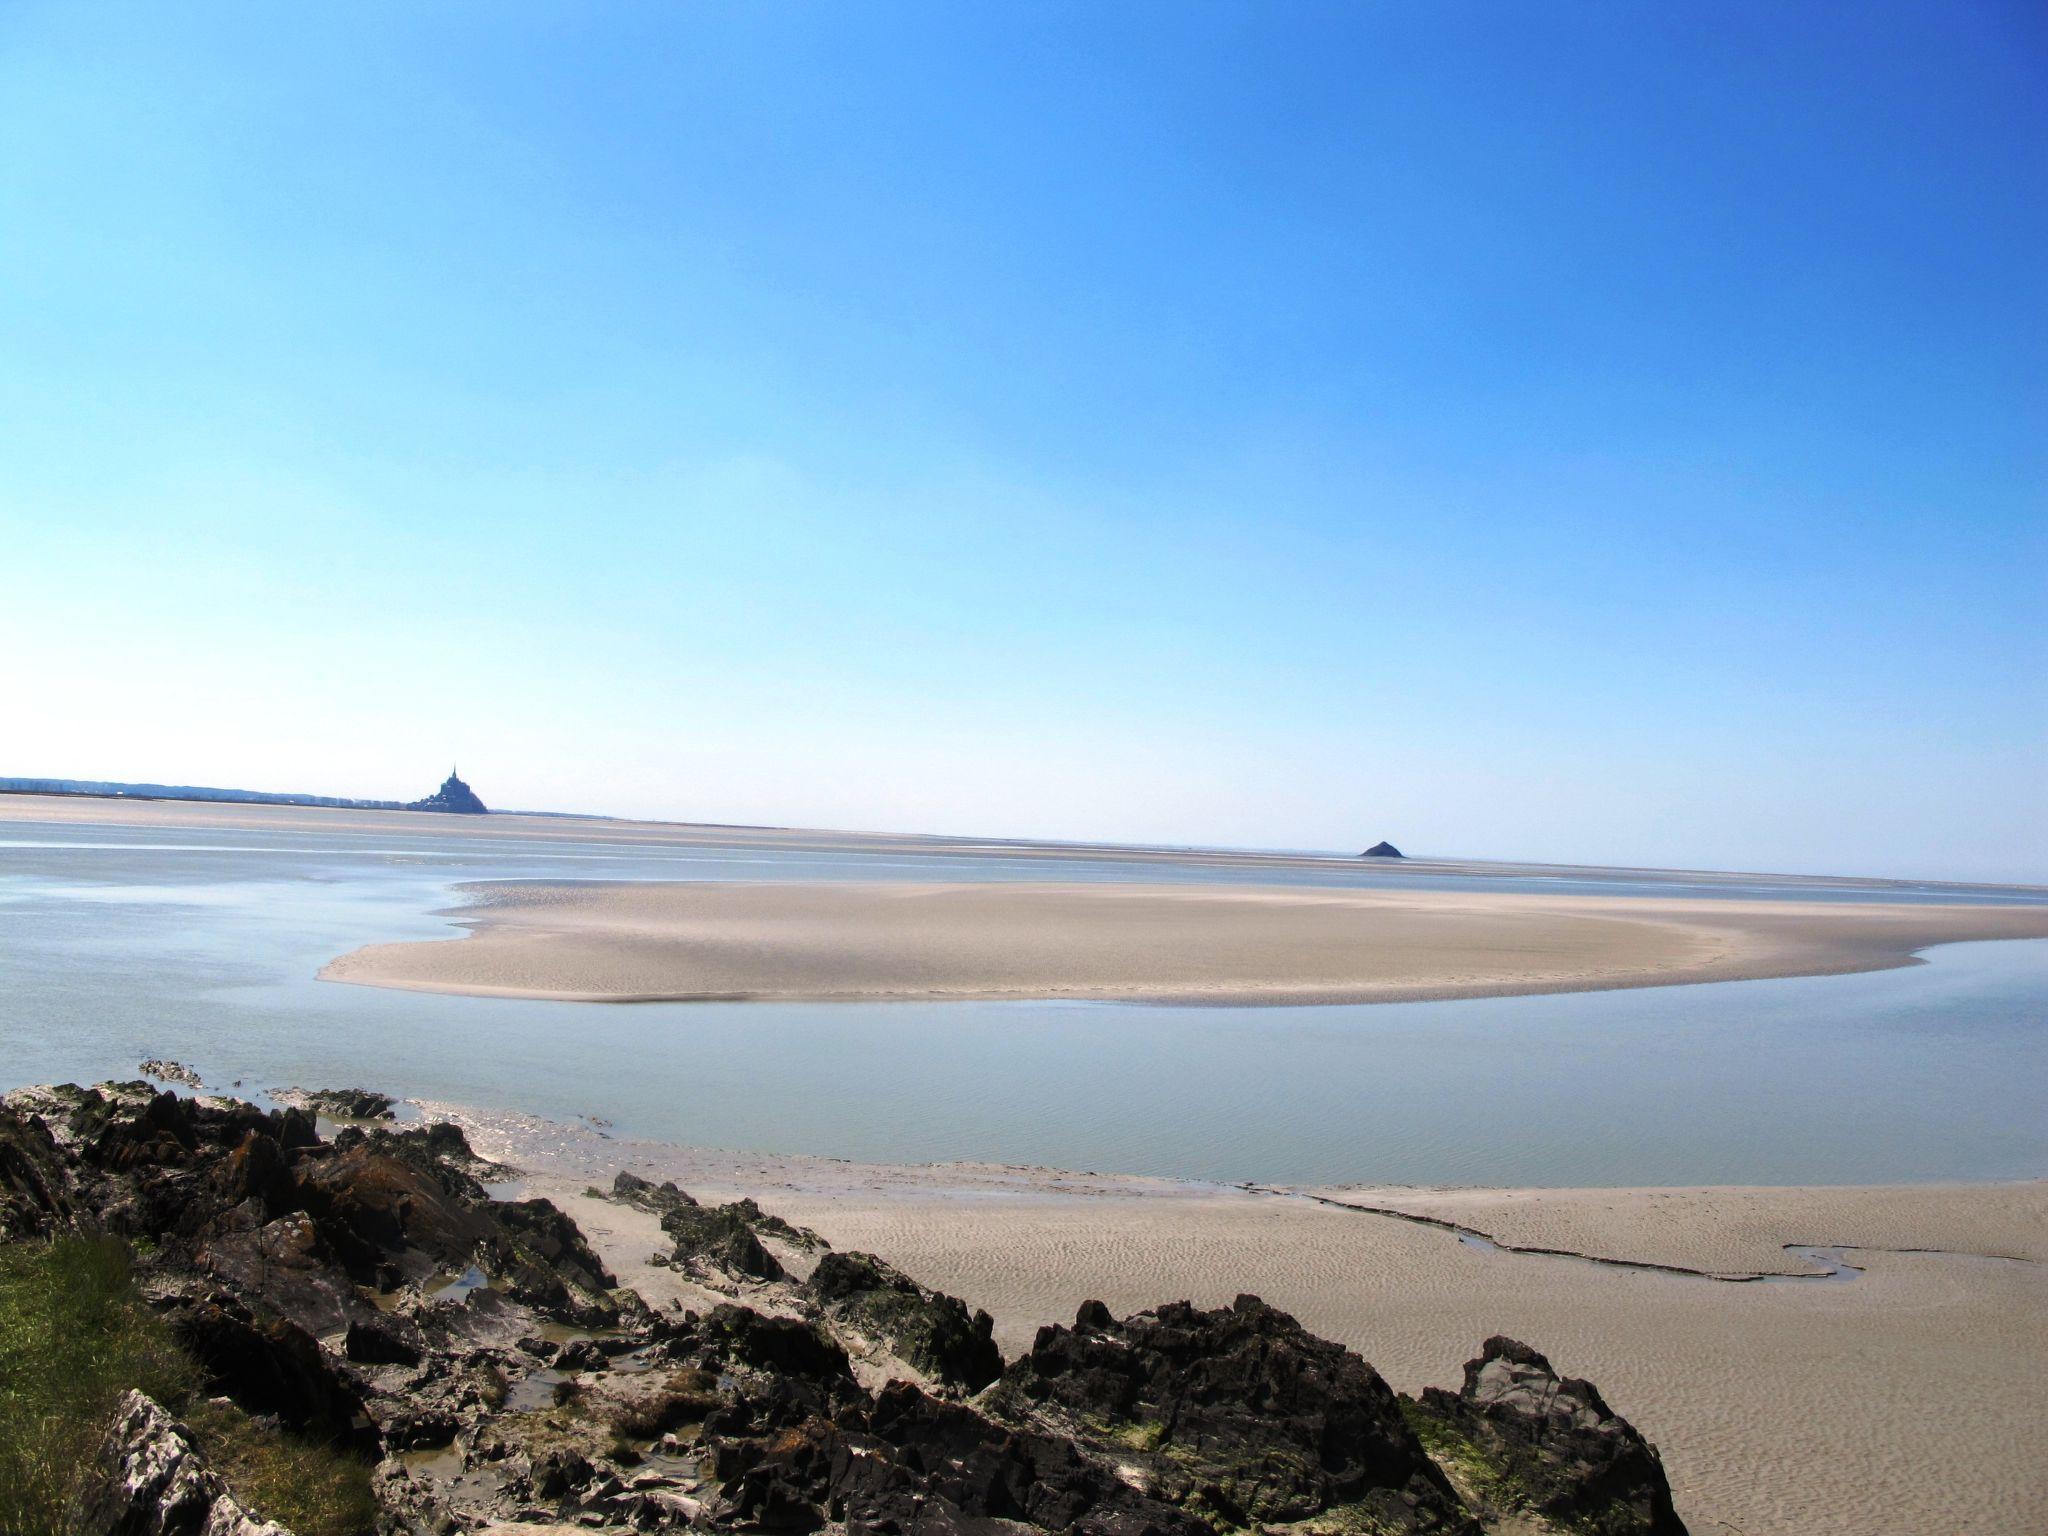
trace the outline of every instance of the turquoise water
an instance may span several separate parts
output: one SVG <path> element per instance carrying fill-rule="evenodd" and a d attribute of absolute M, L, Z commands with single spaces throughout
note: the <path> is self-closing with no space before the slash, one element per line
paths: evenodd
<path fill-rule="evenodd" d="M 127 1075 L 149 1055 L 184 1059 L 217 1087 L 360 1083 L 409 1095 L 557 1117 L 601 1115 L 624 1133 L 692 1144 L 902 1162 L 966 1158 L 1218 1179 L 1555 1184 L 1869 1182 L 2048 1174 L 2048 941 L 1944 946 L 1923 966 L 1865 975 L 1522 998 L 1283 1009 L 1046 1003 L 591 1005 L 414 994 L 318 983 L 313 972 L 332 956 L 370 941 L 445 936 L 454 883 L 481 878 L 899 878 L 1276 880 L 1457 886 L 1460 877 L 1337 865 L 1326 871 L 1236 870 L 1115 860 L 778 852 L 745 843 L 697 851 L 439 837 L 406 841 L 9 823 L 0 837 L 0 1084 Z M 1742 881 L 1679 882 L 1642 877 L 1574 881 L 1589 889 L 1744 894 Z M 1555 889 L 1554 877 L 1517 874 L 1487 887 Z M 1841 889 L 1818 883 L 1769 895 L 1841 900 Z"/>

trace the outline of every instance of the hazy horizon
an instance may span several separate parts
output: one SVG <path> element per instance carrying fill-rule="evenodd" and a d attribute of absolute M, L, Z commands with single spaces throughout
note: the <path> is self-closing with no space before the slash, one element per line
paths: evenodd
<path fill-rule="evenodd" d="M 452 757 L 490 805 L 713 822 L 1235 847 L 1403 849 L 1509 860 L 1982 881 L 2048 882 L 2048 379 L 2048 22 L 2024 4 L 1573 8 L 1051 4 L 992 14 L 925 5 L 619 7 L 600 25 L 549 7 L 359 5 L 341 13 L 21 3 L 0 20 L 0 769 L 408 801 L 434 788 Z"/>
<path fill-rule="evenodd" d="M 1348 846 L 1260 845 L 1195 841 L 1147 842 L 1132 839 L 1045 836 L 989 831 L 890 826 L 820 826 L 807 823 L 748 822 L 595 812 L 577 808 L 489 804 L 490 814 L 573 820 L 639 822 L 655 826 L 730 827 L 737 831 L 805 832 L 889 838 L 930 838 L 956 842 L 1027 843 L 1037 846 L 1100 847 L 1278 856 L 1365 858 L 1364 850 Z M 1402 863 L 1441 863 L 1543 868 L 1659 871 L 1680 874 L 1783 876 L 1939 884 L 1970 884 L 2022 889 L 2048 889 L 2048 883 L 2021 879 L 1961 881 L 1911 874 L 1882 875 L 1853 870 L 1739 868 L 1661 864 L 1609 865 L 1566 859 L 1519 859 L 1485 852 L 1426 850 L 1412 846 L 1400 850 Z M 405 799 L 361 796 L 320 789 L 186 783 L 147 779 L 108 779 L 103 776 L 0 775 L 0 782 L 11 780 L 174 790 L 220 791 L 362 802 L 363 809 L 380 803 L 389 808 L 410 809 Z M 149 799 L 141 795 L 97 796 L 84 791 L 59 791 L 55 797 Z M 213 804 L 264 804 L 273 802 L 183 801 L 168 795 L 154 797 L 165 803 Z M 42 791 L 9 789 L 0 794 L 34 795 Z M 460 817 L 441 824 L 459 832 Z M 311 806 L 315 810 L 360 808 Z"/>

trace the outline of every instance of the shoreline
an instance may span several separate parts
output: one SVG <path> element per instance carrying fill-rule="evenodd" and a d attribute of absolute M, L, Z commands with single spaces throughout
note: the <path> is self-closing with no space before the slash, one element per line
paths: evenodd
<path fill-rule="evenodd" d="M 1197 1005 L 1299 1006 L 1550 994 L 1866 972 L 1922 964 L 1917 952 L 1942 943 L 2048 937 L 2048 907 L 1787 901 L 1242 885 L 994 882 L 526 881 L 465 882 L 470 904 L 444 912 L 467 936 L 365 946 L 330 960 L 320 979 L 403 990 L 580 1002 L 1072 1000 Z"/>
<path fill-rule="evenodd" d="M 653 1229 L 585 1190 L 617 1169 L 675 1182 L 707 1202 L 746 1198 L 845 1249 L 866 1250 L 992 1314 L 1006 1355 L 1092 1297 L 1120 1311 L 1178 1297 L 1213 1306 L 1249 1290 L 1372 1360 L 1399 1391 L 1454 1379 L 1476 1331 L 1523 1337 L 1571 1374 L 1585 1375 L 1663 1451 L 1680 1511 L 1696 1530 L 1798 1528 L 1822 1536 L 1883 1531 L 2020 1529 L 2048 1498 L 2048 1346 L 2037 1321 L 2048 1307 L 2048 1179 L 1915 1185 L 1554 1189 L 1334 1186 L 1260 1192 L 1229 1184 L 982 1163 L 862 1164 L 826 1157 L 720 1151 L 608 1136 L 601 1129 L 426 1101 L 428 1114 L 457 1120 L 480 1152 L 523 1170 L 507 1194 L 548 1196 L 570 1213 L 629 1286 L 645 1283 L 687 1305 L 704 1304 L 672 1271 L 646 1265 Z M 1740 1284 L 1657 1266 L 1782 1273 L 1790 1244 L 1852 1247 L 1853 1278 Z M 1443 1218 L 1508 1243 L 1543 1243 L 1575 1252 L 1485 1250 L 1430 1222 Z M 1331 1210 L 1320 1198 L 1385 1206 L 1385 1214 Z M 1921 1245 L 2006 1255 L 1911 1252 Z"/>

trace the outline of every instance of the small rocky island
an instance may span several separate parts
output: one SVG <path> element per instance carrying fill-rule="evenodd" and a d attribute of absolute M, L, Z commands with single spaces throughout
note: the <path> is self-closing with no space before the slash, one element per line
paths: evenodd
<path fill-rule="evenodd" d="M 426 798 L 407 804 L 404 808 L 409 810 L 463 814 L 486 814 L 488 809 L 467 783 L 462 780 L 452 766 L 451 773 L 438 790 Z"/>
<path fill-rule="evenodd" d="M 311 1113 L 160 1092 L 141 1082 L 17 1090 L 0 1099 L 0 1321 L 1 1376 L 0 1483 L 17 1429 L 34 1429 L 38 1505 L 78 1536 L 370 1536 L 698 1530 L 878 1536 L 1220 1536 L 1253 1531 L 1325 1536 L 1571 1532 L 1684 1536 L 1658 1453 L 1584 1381 L 1562 1377 L 1533 1348 L 1490 1338 L 1456 1388 L 1399 1396 L 1364 1359 L 1250 1295 L 1211 1310 L 1177 1300 L 1121 1317 L 1095 1301 L 1005 1362 L 988 1318 L 868 1254 L 844 1253 L 745 1200 L 714 1206 L 624 1173 L 600 1197 L 659 1220 L 661 1260 L 729 1299 L 704 1311 L 655 1308 L 618 1281 L 575 1223 L 547 1199 L 494 1199 L 486 1184 L 511 1173 L 476 1156 L 456 1125 L 351 1125 L 323 1140 Z"/>
<path fill-rule="evenodd" d="M 1384 858 L 1401 859 L 1405 857 L 1399 849 L 1387 841 L 1381 841 L 1364 852 L 1360 857 L 1373 858 Z"/>

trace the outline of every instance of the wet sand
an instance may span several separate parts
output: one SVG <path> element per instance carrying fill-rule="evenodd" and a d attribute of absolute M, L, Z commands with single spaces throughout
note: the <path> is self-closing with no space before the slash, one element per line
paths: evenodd
<path fill-rule="evenodd" d="M 564 1199 L 628 1284 L 675 1287 L 672 1273 L 644 1266 L 653 1238 L 633 1213 L 581 1195 L 621 1166 L 719 1200 L 745 1195 L 844 1248 L 868 1250 L 994 1314 L 1005 1354 L 1021 1352 L 1041 1324 L 1067 1321 L 1086 1298 L 1126 1311 L 1181 1297 L 1212 1306 L 1251 1290 L 1369 1358 L 1399 1390 L 1457 1383 L 1462 1362 L 1501 1331 L 1544 1349 L 1563 1372 L 1587 1376 L 1662 1449 L 1681 1513 L 1696 1533 L 1799 1531 L 1814 1536 L 2039 1530 L 2048 1511 L 2048 1183 L 1860 1188 L 1523 1191 L 1325 1190 L 1324 1196 L 1441 1214 L 1505 1237 L 1732 1273 L 1805 1269 L 1783 1245 L 1844 1243 L 1853 1278 L 1735 1283 L 1480 1249 L 1437 1227 L 1338 1210 L 1302 1197 L 1199 1184 L 989 1166 L 892 1167 L 678 1149 L 497 1116 L 468 1120 L 480 1150 L 536 1171 L 524 1188 Z"/>
<path fill-rule="evenodd" d="M 328 980 L 419 990 L 586 1001 L 973 999 L 1036 998 L 1283 1004 L 1390 1001 L 1559 992 L 1862 971 L 1911 964 L 1917 949 L 1962 940 L 2048 936 L 2048 907 L 1812 902 L 1212 885 L 849 882 L 826 884 L 686 881 L 659 883 L 486 882 L 462 887 L 476 903 L 457 914 L 469 938 L 369 946 L 338 958 L 320 973 Z"/>

